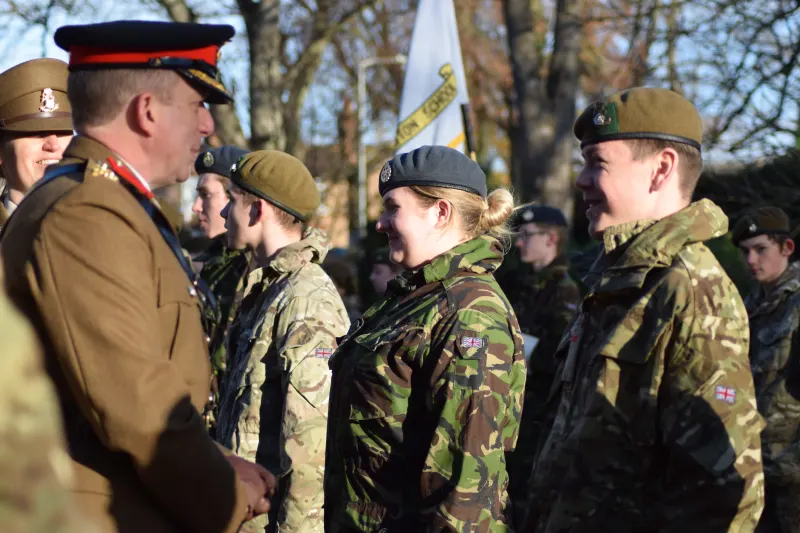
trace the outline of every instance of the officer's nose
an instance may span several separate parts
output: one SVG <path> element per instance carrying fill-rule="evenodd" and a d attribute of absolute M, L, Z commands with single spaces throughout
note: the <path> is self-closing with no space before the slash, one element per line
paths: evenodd
<path fill-rule="evenodd" d="M 230 208 L 230 202 L 228 202 L 219 214 L 227 221 Z"/>
<path fill-rule="evenodd" d="M 214 122 L 213 118 L 210 113 L 209 109 L 205 106 L 203 106 L 200 112 L 200 119 L 199 124 L 200 132 L 204 137 L 208 137 L 214 133 Z"/>
<path fill-rule="evenodd" d="M 63 151 L 61 146 L 58 140 L 58 136 L 54 134 L 50 134 L 43 139 L 42 150 L 53 153 Z"/>

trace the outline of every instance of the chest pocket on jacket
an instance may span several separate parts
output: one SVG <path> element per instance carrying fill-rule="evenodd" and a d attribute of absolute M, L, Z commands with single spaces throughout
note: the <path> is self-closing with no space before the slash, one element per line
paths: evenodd
<path fill-rule="evenodd" d="M 358 352 L 350 363 L 352 375 L 349 385 L 350 411 L 350 419 L 354 421 L 378 419 L 396 415 L 404 419 L 408 406 L 408 401 L 411 391 L 412 360 L 419 355 L 420 349 L 425 349 L 425 332 L 421 325 L 407 325 L 398 327 L 389 327 L 355 336 L 353 340 L 357 348 Z"/>
<path fill-rule="evenodd" d="M 582 388 L 596 397 L 583 399 L 595 412 L 586 413 L 589 417 L 600 416 L 618 428 L 626 428 L 629 436 L 637 446 L 650 446 L 656 441 L 656 429 L 653 422 L 657 419 L 654 412 L 657 407 L 657 397 L 662 375 L 654 366 L 654 355 L 660 348 L 672 330 L 671 322 L 658 316 L 657 312 L 643 312 L 636 321 L 629 315 L 623 316 L 607 334 L 598 336 L 589 353 L 595 354 L 590 361 L 585 378 L 588 385 L 594 378 L 597 386 L 586 386 Z"/>

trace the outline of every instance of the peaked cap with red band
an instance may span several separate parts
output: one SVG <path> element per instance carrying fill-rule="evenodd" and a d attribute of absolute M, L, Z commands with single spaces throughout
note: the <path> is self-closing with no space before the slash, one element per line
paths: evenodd
<path fill-rule="evenodd" d="M 125 20 L 96 24 L 59 27 L 54 36 L 57 45 L 70 53 L 69 71 L 141 68 L 174 70 L 196 87 L 209 90 L 206 102 L 216 104 L 227 104 L 233 99 L 219 79 L 217 64 L 220 48 L 234 36 L 235 30 L 231 25 L 221 25 Z"/>

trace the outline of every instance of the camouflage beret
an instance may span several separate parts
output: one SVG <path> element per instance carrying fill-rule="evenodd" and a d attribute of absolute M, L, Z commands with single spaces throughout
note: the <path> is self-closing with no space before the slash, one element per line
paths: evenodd
<path fill-rule="evenodd" d="M 736 246 L 742 241 L 764 234 L 771 235 L 791 235 L 791 230 L 789 217 L 784 211 L 779 208 L 770 206 L 755 208 L 743 216 L 735 225 L 732 234 L 732 240 Z"/>
<path fill-rule="evenodd" d="M 289 154 L 273 150 L 263 150 L 249 153 L 241 157 L 231 170 L 231 181 L 239 187 L 261 198 L 304 222 L 313 214 L 320 204 L 320 194 L 315 180 L 302 162 Z"/>
<path fill-rule="evenodd" d="M 227 145 L 215 148 L 210 148 L 201 152 L 196 159 L 194 167 L 198 175 L 206 173 L 212 173 L 220 175 L 227 178 L 231 177 L 231 169 L 236 162 L 249 151 L 235 146 Z"/>
<path fill-rule="evenodd" d="M 486 177 L 480 166 L 474 161 L 457 150 L 444 146 L 422 146 L 409 152 L 397 155 L 385 164 L 379 176 L 379 191 L 382 196 L 394 188 L 413 185 L 452 188 L 474 193 L 485 199 L 487 195 Z"/>
<path fill-rule="evenodd" d="M 693 105 L 679 94 L 666 89 L 639 87 L 614 94 L 603 101 L 594 102 L 583 111 L 574 124 L 574 134 L 581 142 L 581 147 L 606 141 L 632 139 L 651 139 L 683 143 L 701 149 L 703 129 L 701 118 Z"/>
<path fill-rule="evenodd" d="M 55 59 L 43 58 L 25 62 L 11 68 L 0 74 L 0 131 L 36 132 L 45 131 L 67 131 L 71 133 L 73 129 L 70 103 L 67 97 L 67 88 L 68 68 L 66 63 Z"/>
<path fill-rule="evenodd" d="M 567 227 L 568 225 L 565 215 L 560 209 L 545 205 L 528 204 L 521 206 L 517 209 L 515 222 L 519 225 L 531 223 L 555 226 Z"/>

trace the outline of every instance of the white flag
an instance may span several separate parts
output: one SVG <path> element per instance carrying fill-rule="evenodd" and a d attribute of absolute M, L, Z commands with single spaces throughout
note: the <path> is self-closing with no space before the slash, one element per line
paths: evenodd
<path fill-rule="evenodd" d="M 404 153 L 424 145 L 444 145 L 466 153 L 465 135 L 461 109 L 461 104 L 469 103 L 454 8 L 453 0 L 420 0 L 413 30 L 406 68 L 396 138 L 396 153 Z"/>

